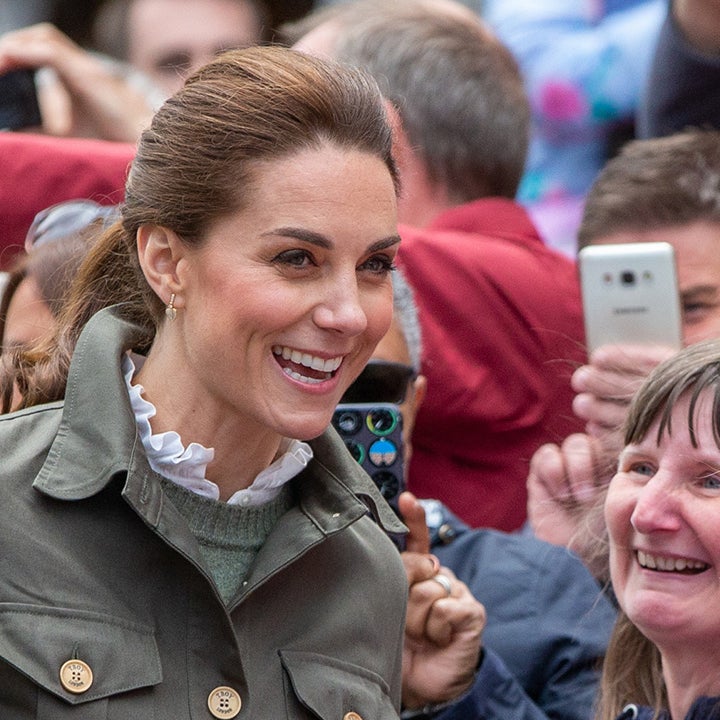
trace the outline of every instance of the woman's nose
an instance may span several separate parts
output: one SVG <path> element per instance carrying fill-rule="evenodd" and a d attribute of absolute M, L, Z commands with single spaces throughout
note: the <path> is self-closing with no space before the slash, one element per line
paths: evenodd
<path fill-rule="evenodd" d="M 640 490 L 630 520 L 631 524 L 636 531 L 645 534 L 658 531 L 670 531 L 677 530 L 681 523 L 681 501 L 677 489 L 664 480 L 666 479 L 660 471 L 645 485 Z"/>
<path fill-rule="evenodd" d="M 333 330 L 350 335 L 357 335 L 364 331 L 368 324 L 368 318 L 361 302 L 360 293 L 356 282 L 347 282 L 338 281 L 328 287 L 323 297 L 316 307 L 314 313 L 314 321 L 320 328 Z"/>

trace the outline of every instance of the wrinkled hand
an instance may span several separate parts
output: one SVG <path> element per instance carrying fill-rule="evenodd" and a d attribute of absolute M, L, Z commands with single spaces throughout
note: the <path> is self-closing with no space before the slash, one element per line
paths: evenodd
<path fill-rule="evenodd" d="M 143 128 L 148 124 L 154 110 L 145 94 L 96 56 L 86 51 L 50 23 L 41 23 L 0 35 L 0 74 L 19 68 L 50 68 L 54 73 L 44 82 L 39 82 L 39 98 L 43 120 L 43 131 L 51 135 L 95 137 L 115 141 L 135 142 Z"/>
<path fill-rule="evenodd" d="M 402 556 L 410 586 L 403 658 L 403 707 L 412 709 L 453 700 L 463 694 L 473 683 L 481 648 L 481 636 L 486 623 L 485 609 L 472 595 L 466 585 L 458 580 L 448 568 L 441 568 L 436 558 L 427 554 L 428 535 L 423 508 L 410 493 L 403 493 L 398 504 L 409 531 L 408 550 Z M 451 587 L 450 597 L 439 582 L 431 579 L 439 573 L 446 577 Z"/>
<path fill-rule="evenodd" d="M 573 403 L 573 410 L 578 417 L 586 421 L 586 433 L 604 441 L 610 435 L 608 450 L 616 450 L 621 442 L 617 435 L 625 420 L 630 400 L 651 370 L 662 361 L 673 355 L 676 351 L 671 348 L 656 346 L 606 345 L 593 352 L 587 365 L 580 367 L 573 375 L 571 384 L 577 394 Z"/>
<path fill-rule="evenodd" d="M 528 495 L 528 520 L 536 536 L 550 543 L 567 547 L 576 552 L 595 576 L 604 580 L 607 575 L 606 558 L 599 550 L 598 538 L 604 536 L 604 523 L 601 510 L 604 491 L 615 472 L 619 449 L 612 453 L 597 439 L 584 434 L 572 434 L 559 446 L 550 444 L 540 447 L 531 460 L 527 483 Z"/>

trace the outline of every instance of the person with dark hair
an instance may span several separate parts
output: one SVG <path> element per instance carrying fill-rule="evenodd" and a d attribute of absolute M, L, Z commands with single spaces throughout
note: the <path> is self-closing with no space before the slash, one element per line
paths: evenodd
<path fill-rule="evenodd" d="M 709 130 L 691 130 L 664 138 L 632 141 L 603 168 L 588 195 L 579 235 L 580 247 L 597 244 L 663 241 L 674 246 L 683 318 L 683 341 L 686 346 L 720 335 L 720 132 Z M 572 434 L 559 445 L 545 445 L 533 457 L 528 483 L 529 492 L 528 515 L 534 532 L 543 539 L 563 545 L 569 544 L 586 558 L 588 548 L 595 546 L 593 535 L 602 532 L 595 514 L 588 514 L 597 493 L 604 489 L 612 476 L 622 446 L 620 433 L 631 397 L 652 368 L 675 352 L 672 348 L 623 344 L 599 347 L 592 355 L 589 363 L 576 370 L 571 384 L 577 393 L 573 408 L 586 423 L 586 434 Z M 607 573 L 606 562 L 590 561 L 596 573 Z M 584 527 L 586 519 L 592 521 L 591 527 Z"/>
<path fill-rule="evenodd" d="M 472 683 L 483 619 L 467 590 L 431 556 L 410 552 L 404 563 L 385 531 L 403 532 L 403 526 L 329 426 L 334 408 L 388 328 L 392 314 L 391 272 L 399 243 L 396 227 L 397 174 L 391 152 L 391 129 L 377 85 L 362 72 L 281 48 L 259 47 L 225 53 L 199 70 L 158 111 L 140 139 L 118 218 L 96 241 L 76 276 L 53 337 L 28 349 L 3 354 L 2 388 L 19 387 L 21 408 L 0 418 L 0 545 L 0 716 L 17 718 L 100 715 L 174 720 L 193 717 L 398 717 L 401 694 L 420 706 L 441 699 L 448 682 L 458 691 Z M 449 650 L 471 661 L 462 679 L 435 659 Z M 408 645 L 403 644 L 409 583 Z"/>
<path fill-rule="evenodd" d="M 530 110 L 518 67 L 510 53 L 470 10 L 449 0 L 396 2 L 390 8 L 373 0 L 363 0 L 332 8 L 335 14 L 295 43 L 300 50 L 327 54 L 371 72 L 397 115 L 395 143 L 403 187 L 399 207 L 403 248 L 398 259 L 415 291 L 425 340 L 422 372 L 428 379 L 428 395 L 419 411 L 413 437 L 414 453 L 409 467 L 408 487 L 419 497 L 438 497 L 468 524 L 515 531 L 526 518 L 526 479 L 529 459 L 538 446 L 582 428 L 570 409 L 573 395 L 568 381 L 573 368 L 585 360 L 580 292 L 574 262 L 545 245 L 524 210 L 513 199 L 523 171 L 528 144 Z"/>
<path fill-rule="evenodd" d="M 710 340 L 688 347 L 657 367 L 642 385 L 629 409 L 617 472 L 610 483 L 604 503 L 604 514 L 608 529 L 610 566 L 613 589 L 621 609 L 604 665 L 598 720 L 711 720 L 720 717 L 720 590 L 717 576 L 720 542 L 720 341 Z"/>

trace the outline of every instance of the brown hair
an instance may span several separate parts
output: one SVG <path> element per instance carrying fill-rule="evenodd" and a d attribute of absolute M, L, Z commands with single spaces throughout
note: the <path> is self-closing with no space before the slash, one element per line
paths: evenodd
<path fill-rule="evenodd" d="M 711 130 L 690 130 L 666 137 L 628 142 L 618 155 L 608 162 L 597 177 L 586 198 L 582 220 L 578 234 L 578 247 L 582 248 L 601 238 L 617 232 L 650 230 L 660 228 L 684 225 L 697 221 L 720 222 L 720 132 Z"/>
<path fill-rule="evenodd" d="M 720 448 L 720 340 L 708 340 L 687 347 L 656 367 L 646 379 L 632 400 L 626 421 L 624 440 L 625 445 L 638 443 L 645 438 L 655 422 L 659 421 L 656 439 L 658 445 L 664 434 L 672 434 L 671 415 L 680 398 L 690 398 L 687 427 L 693 446 L 697 447 L 696 429 L 699 396 L 706 391 L 712 392 L 712 425 L 715 442 Z M 614 720 L 625 704 L 631 702 L 653 707 L 656 715 L 668 704 L 662 673 L 660 652 L 621 611 L 619 615 L 607 651 L 603 671 L 597 716 L 597 720 Z"/>
<path fill-rule="evenodd" d="M 138 228 L 145 224 L 169 227 L 189 245 L 199 245 L 214 221 L 251 203 L 254 173 L 261 162 L 289 156 L 295 152 L 327 142 L 369 153 L 382 159 L 397 186 L 397 173 L 391 153 L 391 131 L 377 84 L 363 72 L 280 47 L 254 47 L 225 53 L 196 72 L 156 113 L 149 128 L 143 132 L 126 184 L 122 218 L 100 238 L 81 267 L 60 321 L 60 329 L 51 348 L 39 348 L 16 359 L 13 370 L 0 380 L 0 389 L 7 390 L 16 381 L 25 407 L 63 397 L 70 358 L 80 332 L 91 316 L 103 307 L 123 302 L 124 316 L 146 330 L 137 350 L 146 351 L 163 316 L 163 306 L 146 281 L 139 264 L 135 243 Z"/>

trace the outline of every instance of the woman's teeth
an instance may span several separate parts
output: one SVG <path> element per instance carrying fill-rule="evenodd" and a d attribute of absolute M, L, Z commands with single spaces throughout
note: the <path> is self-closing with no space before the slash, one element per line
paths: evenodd
<path fill-rule="evenodd" d="M 273 352 L 277 357 L 289 362 L 297 367 L 282 366 L 283 372 L 295 380 L 311 384 L 319 383 L 331 378 L 342 362 L 342 357 L 326 359 L 283 346 L 273 346 Z M 303 373 L 300 368 L 306 368 L 315 372 L 311 374 Z"/>
<path fill-rule="evenodd" d="M 672 558 L 652 555 L 642 551 L 638 551 L 637 556 L 639 564 L 644 568 L 666 572 L 674 572 L 697 573 L 706 570 L 709 566 L 705 563 L 691 559 L 681 558 Z"/>

